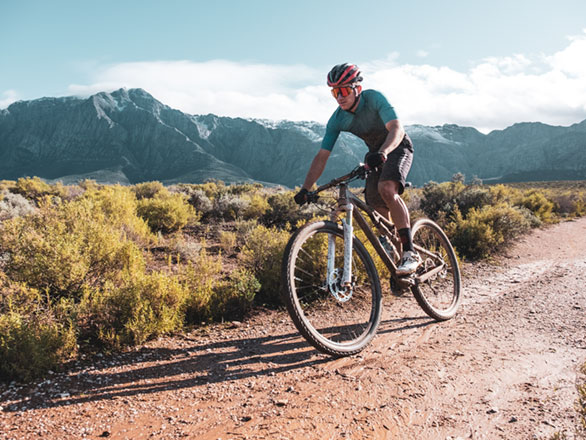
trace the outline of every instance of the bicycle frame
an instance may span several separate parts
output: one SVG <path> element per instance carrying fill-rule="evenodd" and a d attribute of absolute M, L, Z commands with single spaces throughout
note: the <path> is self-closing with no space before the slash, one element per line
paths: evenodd
<path fill-rule="evenodd" d="M 352 294 L 352 255 L 353 219 L 356 221 L 393 277 L 401 287 L 407 288 L 421 283 L 441 272 L 445 266 L 445 262 L 437 255 L 422 247 L 415 245 L 415 249 L 420 253 L 435 260 L 441 260 L 441 264 L 421 275 L 412 277 L 396 277 L 397 266 L 391 257 L 399 258 L 397 250 L 400 245 L 397 241 L 393 232 L 395 227 L 391 222 L 349 191 L 347 184 L 342 181 L 343 177 L 319 188 L 317 192 L 335 186 L 339 186 L 339 192 L 336 209 L 331 213 L 331 220 L 336 223 L 341 213 L 346 214 L 341 220 L 344 237 L 344 266 L 341 284 L 348 296 Z M 392 240 L 395 255 L 389 256 L 367 222 L 362 212 L 366 213 L 378 231 Z M 328 280 L 334 279 L 334 263 L 335 249 L 334 238 L 330 237 L 328 243 L 328 255 L 327 272 Z"/>

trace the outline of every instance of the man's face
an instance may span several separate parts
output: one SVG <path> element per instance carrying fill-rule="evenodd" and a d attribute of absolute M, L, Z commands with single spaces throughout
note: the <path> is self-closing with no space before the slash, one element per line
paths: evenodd
<path fill-rule="evenodd" d="M 346 111 L 351 109 L 354 105 L 356 101 L 357 97 L 356 88 L 350 88 L 349 93 L 347 93 L 345 97 L 343 92 L 342 94 L 339 90 L 343 88 L 337 88 L 337 90 L 333 90 L 333 93 L 338 91 L 337 95 L 336 100 L 338 104 L 342 109 Z"/>

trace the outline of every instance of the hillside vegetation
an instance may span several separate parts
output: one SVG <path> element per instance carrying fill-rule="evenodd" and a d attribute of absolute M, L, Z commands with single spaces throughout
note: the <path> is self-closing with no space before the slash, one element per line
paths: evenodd
<path fill-rule="evenodd" d="M 22 178 L 17 181 L 0 181 L 0 379 L 27 381 L 61 367 L 68 361 L 86 353 L 117 351 L 163 334 L 170 334 L 214 321 L 242 319 L 254 304 L 279 305 L 279 278 L 282 253 L 293 229 L 324 212 L 316 205 L 299 209 L 293 200 L 294 192 L 250 184 L 227 185 L 220 181 L 209 181 L 203 184 L 180 184 L 167 187 L 158 182 L 141 183 L 133 186 L 99 185 L 90 180 L 76 185 L 48 184 L 37 178 Z M 494 255 L 516 237 L 533 227 L 586 213 L 586 188 L 582 186 L 525 187 L 465 185 L 463 175 L 455 175 L 451 182 L 426 184 L 423 188 L 410 190 L 405 196 L 414 218 L 425 215 L 439 222 L 450 235 L 460 258 L 473 260 Z"/>

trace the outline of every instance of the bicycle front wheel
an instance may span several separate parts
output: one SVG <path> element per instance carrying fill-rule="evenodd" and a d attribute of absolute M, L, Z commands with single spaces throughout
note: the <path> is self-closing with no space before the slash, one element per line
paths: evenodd
<path fill-rule="evenodd" d="M 419 219 L 414 224 L 412 228 L 413 244 L 424 262 L 417 269 L 416 276 L 425 277 L 425 274 L 433 273 L 433 275 L 411 288 L 418 303 L 429 316 L 439 321 L 450 319 L 456 314 L 460 301 L 461 280 L 459 267 L 456 255 L 448 238 L 438 224 L 428 219 Z"/>
<path fill-rule="evenodd" d="M 381 291 L 379 279 L 374 263 L 364 246 L 356 237 L 353 238 L 352 265 L 352 280 L 349 289 L 342 286 L 344 263 L 344 248 L 343 229 L 338 225 L 327 220 L 308 224 L 296 232 L 288 243 L 284 256 L 282 276 L 284 299 L 292 319 L 300 333 L 316 348 L 325 353 L 336 356 L 344 356 L 354 354 L 362 350 L 373 338 L 380 322 L 381 314 Z M 328 270 L 328 257 L 330 262 Z"/>

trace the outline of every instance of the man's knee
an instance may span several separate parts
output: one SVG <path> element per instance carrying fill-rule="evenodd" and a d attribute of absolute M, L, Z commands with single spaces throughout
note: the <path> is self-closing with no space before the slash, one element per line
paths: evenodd
<path fill-rule="evenodd" d="M 400 184 L 396 181 L 380 181 L 378 184 L 378 189 L 379 193 L 383 199 L 386 203 L 390 203 L 394 202 L 399 195 L 399 190 Z"/>

